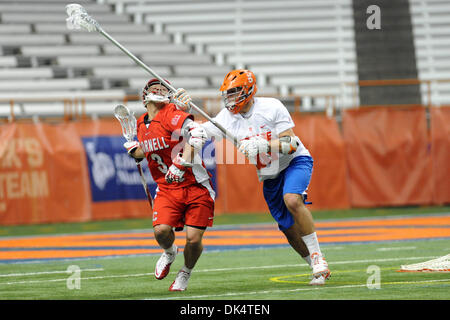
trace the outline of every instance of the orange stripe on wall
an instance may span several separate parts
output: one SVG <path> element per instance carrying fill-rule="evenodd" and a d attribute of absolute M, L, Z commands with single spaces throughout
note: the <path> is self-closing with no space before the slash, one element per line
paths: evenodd
<path fill-rule="evenodd" d="M 6 260 L 21 259 L 40 259 L 63 258 L 75 258 L 94 257 L 98 257 L 118 255 L 146 254 L 161 252 L 161 249 L 134 249 L 132 250 L 128 249 L 126 250 L 112 249 L 110 250 L 69 250 L 65 251 L 63 250 L 29 251 L 0 252 L 0 259 Z"/>

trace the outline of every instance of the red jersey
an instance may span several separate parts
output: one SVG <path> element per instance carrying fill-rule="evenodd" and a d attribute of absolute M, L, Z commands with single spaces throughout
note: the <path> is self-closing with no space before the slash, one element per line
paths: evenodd
<path fill-rule="evenodd" d="M 165 177 L 169 167 L 172 165 L 172 159 L 179 153 L 183 151 L 184 142 L 181 133 L 181 129 L 185 120 L 189 118 L 193 121 L 193 116 L 183 111 L 177 109 L 175 105 L 171 103 L 165 105 L 150 122 L 147 113 L 143 114 L 137 121 L 137 137 L 141 148 L 145 154 L 152 177 L 157 184 L 159 188 L 169 188 L 173 189 L 188 186 L 197 183 L 202 183 L 209 181 L 209 175 L 203 163 L 199 164 L 194 164 L 192 168 L 185 168 L 184 181 L 177 183 L 175 182 L 170 184 L 166 182 Z"/>

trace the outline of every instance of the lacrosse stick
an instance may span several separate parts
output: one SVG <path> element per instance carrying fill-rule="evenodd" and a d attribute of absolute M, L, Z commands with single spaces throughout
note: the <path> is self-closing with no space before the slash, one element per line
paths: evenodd
<path fill-rule="evenodd" d="M 98 32 L 114 44 L 137 64 L 157 79 L 172 92 L 177 91 L 174 87 L 168 83 L 155 72 L 107 33 L 103 29 L 96 20 L 94 20 L 80 4 L 70 4 L 66 6 L 66 11 L 69 17 L 66 20 L 68 29 L 79 29 L 84 28 L 89 32 L 94 31 Z M 222 126 L 211 118 L 210 116 L 193 103 L 190 101 L 190 106 L 198 112 L 215 126 L 223 133 L 225 137 L 230 139 L 236 147 L 238 147 L 238 143 L 237 139 Z"/>
<path fill-rule="evenodd" d="M 136 119 L 133 113 L 130 113 L 130 110 L 126 106 L 122 105 L 117 105 L 114 110 L 114 114 L 120 123 L 122 128 L 122 132 L 125 139 L 129 142 L 133 140 L 137 133 L 136 123 Z M 148 199 L 151 208 L 153 208 L 153 200 L 148 188 L 143 172 L 141 165 L 139 160 L 135 159 L 138 170 L 140 174 L 141 181 Z"/>

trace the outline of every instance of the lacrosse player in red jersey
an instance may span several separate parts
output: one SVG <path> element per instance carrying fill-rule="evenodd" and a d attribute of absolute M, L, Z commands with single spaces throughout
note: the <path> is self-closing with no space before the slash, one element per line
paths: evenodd
<path fill-rule="evenodd" d="M 136 159 L 147 159 L 151 174 L 157 186 L 153 210 L 153 224 L 155 238 L 164 252 L 158 261 L 155 268 L 155 277 L 160 280 L 166 277 L 177 254 L 179 248 L 174 244 L 175 236 L 174 230 L 179 231 L 186 227 L 186 242 L 184 250 L 184 264 L 169 289 L 171 291 L 184 291 L 187 287 L 190 274 L 203 250 L 202 239 L 205 229 L 213 225 L 215 193 L 210 182 L 210 177 L 200 157 L 199 152 L 206 141 L 206 132 L 200 125 L 193 121 L 193 116 L 187 112 L 191 99 L 184 89 L 180 88 L 171 96 L 168 89 L 158 79 L 150 79 L 144 88 L 142 98 L 147 111 L 137 121 L 137 136 L 139 141 L 126 142 L 124 146 L 130 155 Z"/>
<path fill-rule="evenodd" d="M 255 97 L 257 89 L 255 76 L 250 70 L 238 69 L 230 72 L 226 75 L 220 90 L 224 98 L 225 108 L 219 112 L 214 119 L 239 140 L 239 150 L 256 165 L 258 179 L 263 182 L 263 191 L 266 202 L 273 217 L 277 222 L 280 230 L 284 233 L 289 243 L 304 259 L 311 266 L 313 276 L 310 285 L 323 285 L 330 274 L 329 267 L 321 252 L 311 213 L 305 205 L 306 199 L 306 191 L 312 174 L 313 160 L 309 152 L 292 130 L 294 123 L 287 109 L 278 99 L 261 97 Z M 210 121 L 202 124 L 209 136 L 221 138 L 222 134 Z"/>

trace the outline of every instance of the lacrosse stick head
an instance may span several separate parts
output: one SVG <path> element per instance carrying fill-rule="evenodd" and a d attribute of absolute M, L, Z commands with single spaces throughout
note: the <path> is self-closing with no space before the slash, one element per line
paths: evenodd
<path fill-rule="evenodd" d="M 69 17 L 66 20 L 67 25 L 68 29 L 85 29 L 90 32 L 93 31 L 100 31 L 100 25 L 92 17 L 88 15 L 87 11 L 81 5 L 77 4 L 68 4 L 66 7 L 66 11 Z"/>
<path fill-rule="evenodd" d="M 120 123 L 122 128 L 122 132 L 127 141 L 132 141 L 137 134 L 137 121 L 134 115 L 126 106 L 122 105 L 117 105 L 114 110 L 114 114 Z"/>

